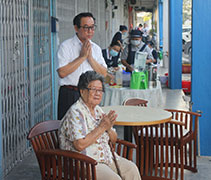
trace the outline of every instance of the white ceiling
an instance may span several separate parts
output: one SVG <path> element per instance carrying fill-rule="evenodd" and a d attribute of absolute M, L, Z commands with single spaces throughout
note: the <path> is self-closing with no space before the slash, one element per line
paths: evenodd
<path fill-rule="evenodd" d="M 131 6 L 133 6 L 135 10 L 140 11 L 148 11 L 146 12 L 150 11 L 154 11 L 153 10 L 157 5 L 157 1 L 159 0 L 131 0 L 133 1 L 129 0 Z M 131 4 L 131 2 L 136 2 L 135 4 Z"/>

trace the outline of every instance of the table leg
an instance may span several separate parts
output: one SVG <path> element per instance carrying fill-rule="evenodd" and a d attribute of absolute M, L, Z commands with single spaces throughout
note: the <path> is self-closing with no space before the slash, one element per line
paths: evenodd
<path fill-rule="evenodd" d="M 124 140 L 131 142 L 132 142 L 132 127 L 130 126 L 124 126 Z"/>

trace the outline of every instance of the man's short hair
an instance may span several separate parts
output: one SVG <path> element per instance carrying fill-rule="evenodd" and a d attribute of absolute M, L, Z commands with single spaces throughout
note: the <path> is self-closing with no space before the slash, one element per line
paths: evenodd
<path fill-rule="evenodd" d="M 93 13 L 88 12 L 84 12 L 82 13 L 81 13 L 75 16 L 73 20 L 73 25 L 75 25 L 79 28 L 80 28 L 81 20 L 81 18 L 86 17 L 90 17 L 94 19 L 95 22 L 95 19 L 93 15 L 91 14 Z"/>

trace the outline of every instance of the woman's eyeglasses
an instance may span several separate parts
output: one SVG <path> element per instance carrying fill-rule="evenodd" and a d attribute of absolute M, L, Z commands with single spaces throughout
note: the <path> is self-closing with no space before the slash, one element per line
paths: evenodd
<path fill-rule="evenodd" d="M 81 26 L 79 27 L 83 28 L 85 32 L 92 31 L 94 31 L 95 30 L 97 26 L 95 25 L 91 26 Z"/>
<path fill-rule="evenodd" d="M 85 88 L 94 93 L 98 93 L 102 94 L 104 91 L 104 90 L 92 88 Z"/>

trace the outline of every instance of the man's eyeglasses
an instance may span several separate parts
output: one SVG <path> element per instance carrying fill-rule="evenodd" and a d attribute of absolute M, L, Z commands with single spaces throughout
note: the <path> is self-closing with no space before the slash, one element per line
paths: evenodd
<path fill-rule="evenodd" d="M 94 31 L 95 30 L 97 26 L 95 25 L 91 26 L 81 26 L 79 27 L 83 28 L 85 32 L 92 31 Z"/>
<path fill-rule="evenodd" d="M 105 91 L 101 89 L 89 88 L 85 88 L 94 93 L 99 93 L 101 94 Z"/>

